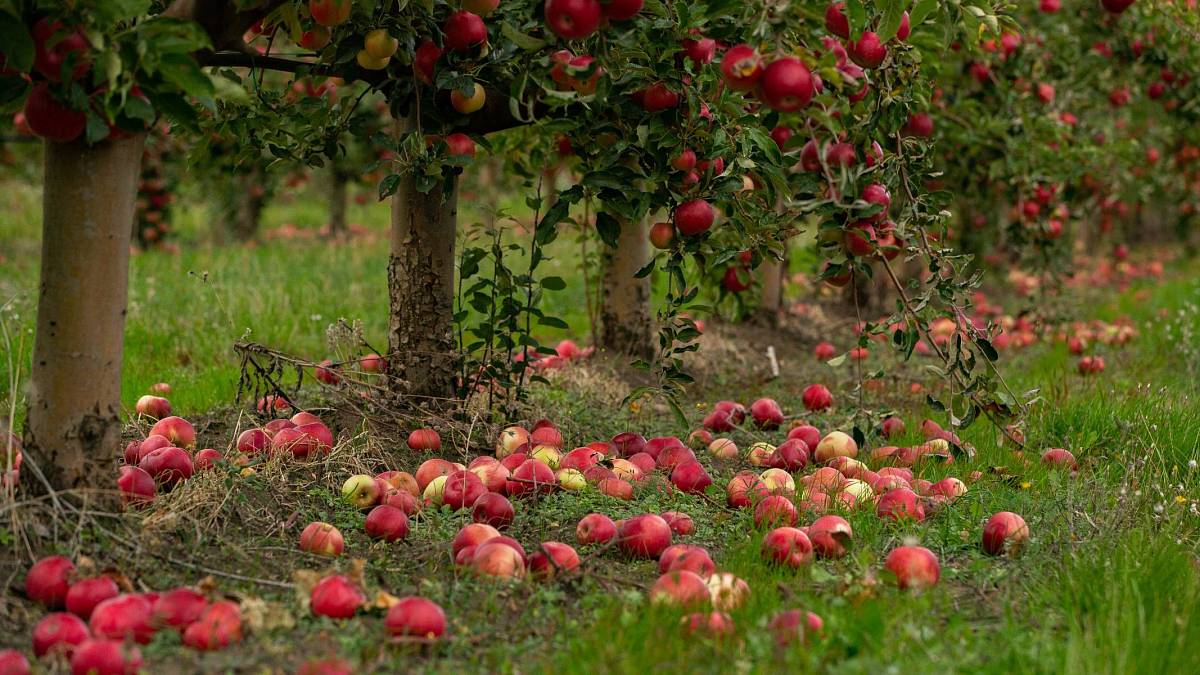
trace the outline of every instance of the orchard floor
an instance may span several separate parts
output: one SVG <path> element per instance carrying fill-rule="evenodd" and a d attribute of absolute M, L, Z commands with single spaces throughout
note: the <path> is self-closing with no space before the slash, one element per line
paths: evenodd
<path fill-rule="evenodd" d="M 708 547 L 718 567 L 749 582 L 750 600 L 731 612 L 737 635 L 719 643 L 683 634 L 679 612 L 648 604 L 644 593 L 658 575 L 656 562 L 626 559 L 614 551 L 581 547 L 582 572 L 550 582 L 490 583 L 453 568 L 449 540 L 468 517 L 443 511 L 425 511 L 402 544 L 373 543 L 363 534 L 363 514 L 343 504 L 338 491 L 348 474 L 396 469 L 413 471 L 425 458 L 345 417 L 321 411 L 330 402 L 310 386 L 299 400 L 331 421 L 341 442 L 329 457 L 311 465 L 273 460 L 246 477 L 225 469 L 199 475 L 142 512 L 56 515 L 41 502 L 0 511 L 0 576 L 9 590 L 0 597 L 0 646 L 29 650 L 30 628 L 43 614 L 18 591 L 32 557 L 57 552 L 123 572 L 136 590 L 159 590 L 204 580 L 241 602 L 249 629 L 242 644 L 208 655 L 182 649 L 178 637 L 163 631 L 144 649 L 150 672 L 294 672 L 305 660 L 340 656 L 361 672 L 973 672 L 1126 673 L 1200 672 L 1200 538 L 1200 404 L 1200 271 L 1193 262 L 1171 266 L 1163 283 L 1138 282 L 1127 291 L 1075 289 L 1056 301 L 1055 313 L 1081 320 L 1131 317 L 1139 333 L 1127 347 L 1099 347 L 1108 367 L 1100 376 L 1082 378 L 1064 345 L 1048 341 L 1004 354 L 999 364 L 1013 390 L 1041 392 L 1026 425 L 1026 455 L 998 445 L 996 430 L 981 420 L 962 434 L 979 451 L 974 461 L 922 466 L 925 479 L 983 472 L 964 497 L 918 525 L 883 522 L 870 509 L 847 513 L 855 534 L 850 556 L 789 573 L 764 564 L 751 512 L 725 509 L 723 487 L 741 464 L 721 464 L 700 453 L 716 482 L 706 498 L 642 486 L 628 503 L 583 490 L 519 502 L 511 535 L 531 551 L 543 540 L 573 541 L 576 521 L 594 510 L 619 518 L 644 512 L 683 511 L 693 516 L 697 532 L 681 540 Z M 140 255 L 133 264 L 125 391 L 128 406 L 153 382 L 169 380 L 176 410 L 196 422 L 201 445 L 224 450 L 251 421 L 244 405 L 234 406 L 237 372 L 231 341 L 245 337 L 317 359 L 326 353 L 324 327 L 337 317 L 365 318 L 367 338 L 379 341 L 385 307 L 383 242 L 369 235 L 341 244 L 289 240 L 246 249 L 185 245 L 180 256 Z M 793 320 L 794 332 L 711 322 L 691 368 L 699 380 L 688 392 L 686 427 L 661 406 L 622 407 L 631 374 L 622 360 L 600 356 L 550 374 L 551 384 L 534 386 L 530 404 L 517 423 L 547 417 L 561 426 L 569 449 L 631 429 L 648 436 L 688 434 L 715 400 L 769 397 L 823 430 L 848 429 L 860 405 L 854 364 L 832 368 L 811 358 L 814 331 L 844 348 L 851 343 L 850 322 Z M 444 606 L 450 623 L 446 639 L 434 647 L 389 644 L 379 609 L 345 621 L 313 618 L 306 609 L 305 572 L 353 569 L 358 559 L 368 593 L 421 594 Z M 24 377 L 36 284 L 36 228 L 19 216 L 34 209 L 36 193 L 10 189 L 0 241 L 10 253 L 0 268 L 0 319 L 10 340 L 0 371 L 5 386 Z M 884 388 L 862 391 L 862 409 L 895 409 L 910 430 L 893 444 L 917 444 L 928 409 L 911 384 L 933 385 L 922 358 L 901 366 L 880 346 L 862 370 L 886 365 Z M 882 560 L 890 549 L 912 539 L 933 550 L 942 562 L 941 583 L 924 593 L 899 592 L 882 575 Z M 1023 514 L 1033 536 L 1018 558 L 990 558 L 979 551 L 982 522 L 1002 509 Z M 765 625 L 779 610 L 810 609 L 824 618 L 824 633 L 805 644 L 779 650 Z M 346 555 L 334 561 L 302 553 L 295 546 L 300 529 L 313 519 L 335 523 L 346 536 Z M 490 451 L 496 426 L 478 425 L 468 434 L 449 434 L 440 456 L 459 461 Z M 838 405 L 826 414 L 804 414 L 799 392 L 812 381 L 830 385 Z M 1036 459 L 1048 447 L 1069 447 L 1082 463 L 1078 475 L 1048 469 Z M 577 287 L 546 298 L 574 326 L 586 325 Z M 756 440 L 781 441 L 785 433 L 741 429 L 731 435 L 743 450 Z M 564 244 L 553 266 L 568 280 L 578 261 Z M 377 233 L 385 206 L 352 210 Z M 764 353 L 770 345 L 778 352 L 781 376 L 772 379 Z M 304 201 L 272 219 L 311 217 Z"/>

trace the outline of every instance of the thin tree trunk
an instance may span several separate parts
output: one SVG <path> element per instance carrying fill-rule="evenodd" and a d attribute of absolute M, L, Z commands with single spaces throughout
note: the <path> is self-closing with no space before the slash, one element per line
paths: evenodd
<path fill-rule="evenodd" d="M 760 271 L 763 286 L 759 313 L 762 319 L 769 325 L 778 325 L 782 309 L 783 286 L 787 267 L 787 247 L 785 241 L 783 253 L 784 260 L 780 261 L 770 257 L 761 264 Z"/>
<path fill-rule="evenodd" d="M 237 196 L 237 204 L 234 225 L 235 237 L 240 241 L 247 241 L 257 236 L 266 197 L 263 182 L 263 170 L 257 167 L 247 176 L 249 184 L 242 187 Z"/>
<path fill-rule="evenodd" d="M 390 309 L 388 344 L 389 348 L 388 370 L 392 390 L 397 393 L 426 397 L 447 398 L 454 396 L 458 357 L 453 321 L 457 198 L 457 177 L 448 186 L 440 185 L 427 193 L 419 192 L 412 177 L 403 177 L 393 198 L 388 276 Z"/>
<path fill-rule="evenodd" d="M 145 135 L 88 146 L 83 143 L 45 144 L 41 279 L 24 450 L 56 490 L 110 486 L 114 478 L 112 468 L 120 446 L 121 373 L 132 219 Z M 28 471 L 27 485 L 38 492 L 45 489 Z"/>
<path fill-rule="evenodd" d="M 649 276 L 636 279 L 635 274 L 650 261 L 647 224 L 643 221 L 622 224 L 616 248 L 606 248 L 604 255 L 605 266 L 600 313 L 600 345 L 603 349 L 648 360 L 654 353 L 654 327 L 650 306 L 651 285 Z"/>
<path fill-rule="evenodd" d="M 347 189 L 347 183 L 346 176 L 337 170 L 333 170 L 330 174 L 330 204 L 329 237 L 336 239 L 341 239 L 346 235 Z"/>

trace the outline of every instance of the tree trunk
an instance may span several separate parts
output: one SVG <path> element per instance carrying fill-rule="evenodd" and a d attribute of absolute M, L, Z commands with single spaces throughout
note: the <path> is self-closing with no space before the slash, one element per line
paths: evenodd
<path fill-rule="evenodd" d="M 605 265 L 600 312 L 600 347 L 610 351 L 645 359 L 652 358 L 655 349 L 654 326 L 650 307 L 651 277 L 635 278 L 635 274 L 650 261 L 648 229 L 644 221 L 622 224 L 616 248 L 606 248 L 604 255 Z"/>
<path fill-rule="evenodd" d="M 760 267 L 763 288 L 759 310 L 760 317 L 769 325 L 774 326 L 778 325 L 783 307 L 782 299 L 784 282 L 787 268 L 787 249 L 785 244 L 783 255 L 785 260 L 781 261 L 771 258 L 766 259 Z"/>
<path fill-rule="evenodd" d="M 114 481 L 113 462 L 119 453 L 121 372 L 132 222 L 144 135 L 90 146 L 81 143 L 46 143 L 45 157 L 41 278 L 24 450 L 56 490 L 108 486 Z M 45 488 L 31 478 L 26 481 L 36 491 Z"/>
<path fill-rule="evenodd" d="M 236 210 L 233 225 L 235 237 L 240 241 L 248 241 L 254 238 L 258 232 L 262 211 L 265 205 L 265 189 L 263 185 L 263 169 L 256 168 L 246 176 L 249 184 L 242 186 L 237 195 Z"/>
<path fill-rule="evenodd" d="M 454 330 L 455 266 L 457 178 L 424 194 L 417 190 L 414 179 L 404 176 L 392 201 L 388 278 L 390 307 L 388 371 L 391 389 L 397 393 L 424 397 L 453 398 L 458 367 L 458 353 Z"/>
<path fill-rule="evenodd" d="M 336 239 L 340 239 L 346 236 L 347 187 L 346 176 L 337 170 L 332 170 L 330 176 L 330 204 L 329 237 Z"/>

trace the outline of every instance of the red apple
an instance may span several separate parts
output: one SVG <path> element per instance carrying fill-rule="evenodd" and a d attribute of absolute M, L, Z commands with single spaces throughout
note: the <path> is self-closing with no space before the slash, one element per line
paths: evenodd
<path fill-rule="evenodd" d="M 911 113 L 903 129 L 906 135 L 917 137 L 926 138 L 931 136 L 934 129 L 934 125 L 932 117 L 927 113 Z"/>
<path fill-rule="evenodd" d="M 191 588 L 181 587 L 163 593 L 152 603 L 155 624 L 181 630 L 200 619 L 209 604 L 205 595 Z"/>
<path fill-rule="evenodd" d="M 905 431 L 905 425 L 902 419 L 894 416 L 890 416 L 882 421 L 882 434 L 884 438 L 891 438 L 902 435 Z"/>
<path fill-rule="evenodd" d="M 580 564 L 580 559 L 574 548 L 564 543 L 552 541 L 542 542 L 537 551 L 531 554 L 528 559 L 528 569 L 532 577 L 536 579 L 546 579 L 554 577 L 558 574 L 576 569 Z"/>
<path fill-rule="evenodd" d="M 701 464 L 695 460 L 682 463 L 675 467 L 671 474 L 670 480 L 680 491 L 691 494 L 701 494 L 712 484 L 712 480 Z"/>
<path fill-rule="evenodd" d="M 795 112 L 808 105 L 814 93 L 814 84 L 812 76 L 806 65 L 795 57 L 784 57 L 771 62 L 762 72 L 759 84 L 760 96 L 769 107 L 781 112 Z"/>
<path fill-rule="evenodd" d="M 695 529 L 694 521 L 688 514 L 676 511 L 668 511 L 661 514 L 661 516 L 668 524 L 674 534 L 684 536 L 692 534 Z"/>
<path fill-rule="evenodd" d="M 833 406 L 833 398 L 828 388 L 820 384 L 811 384 L 804 389 L 802 393 L 802 401 L 808 411 L 821 411 Z"/>
<path fill-rule="evenodd" d="M 339 25 L 348 21 L 352 7 L 352 0 L 309 0 L 309 10 L 314 21 L 319 25 L 327 27 Z"/>
<path fill-rule="evenodd" d="M 35 23 L 31 32 L 34 40 L 34 69 L 47 80 L 57 83 L 62 81 L 62 70 L 64 65 L 73 65 L 68 75 L 68 80 L 73 81 L 78 79 L 88 72 L 91 65 L 88 52 L 90 48 L 86 37 L 79 28 L 69 29 L 60 22 L 43 18 Z"/>
<path fill-rule="evenodd" d="M 245 454 L 257 454 L 266 451 L 270 446 L 271 440 L 266 431 L 256 428 L 244 430 L 238 437 L 236 443 L 238 451 Z"/>
<path fill-rule="evenodd" d="M 797 512 L 795 506 L 788 497 L 781 495 L 770 495 L 762 499 L 755 508 L 754 519 L 756 527 L 773 526 L 791 526 L 797 521 Z"/>
<path fill-rule="evenodd" d="M 675 570 L 661 575 L 650 590 L 650 598 L 652 602 L 676 605 L 685 607 L 701 605 L 709 603 L 711 599 L 710 592 L 704 580 L 697 574 L 684 570 Z"/>
<path fill-rule="evenodd" d="M 40 603 L 51 610 L 63 607 L 70 586 L 69 579 L 75 568 L 74 563 L 62 556 L 49 556 L 39 560 L 32 565 L 27 574 L 25 584 L 25 594 L 30 600 Z"/>
<path fill-rule="evenodd" d="M 341 619 L 353 617 L 360 606 L 367 600 L 355 584 L 346 577 L 341 575 L 331 575 L 321 579 L 313 588 L 310 597 L 310 608 L 314 615 Z"/>
<path fill-rule="evenodd" d="M 132 505 L 141 505 L 149 502 L 154 499 L 156 492 L 155 482 L 151 475 L 139 467 L 126 465 L 119 468 L 119 476 L 117 480 L 117 485 L 121 495 L 122 503 L 127 506 Z"/>
<path fill-rule="evenodd" d="M 802 530 L 792 527 L 785 526 L 775 528 L 766 534 L 761 543 L 761 551 L 763 556 L 770 561 L 794 568 L 798 568 L 811 561 L 813 554 L 813 546 L 808 537 Z"/>
<path fill-rule="evenodd" d="M 446 618 L 443 609 L 435 603 L 422 597 L 410 596 L 399 599 L 390 607 L 385 618 L 385 626 L 389 634 L 394 637 L 413 638 L 433 640 L 442 636 L 446 628 Z"/>
<path fill-rule="evenodd" d="M 480 575 L 500 579 L 518 579 L 525 575 L 525 566 L 523 556 L 520 551 L 505 543 L 495 540 L 490 540 L 478 546 L 472 558 L 471 564 L 474 571 Z"/>
<path fill-rule="evenodd" d="M 403 510 L 389 505 L 380 505 L 373 508 L 368 514 L 365 521 L 365 530 L 368 536 L 375 539 L 382 539 L 389 543 L 403 539 L 408 536 L 409 528 L 408 518 Z"/>
<path fill-rule="evenodd" d="M 547 0 L 544 9 L 545 20 L 552 31 L 563 38 L 571 40 L 586 38 L 598 29 L 601 16 L 601 4 L 595 0 Z"/>
<path fill-rule="evenodd" d="M 155 450 L 144 457 L 139 463 L 139 467 L 145 471 L 160 484 L 169 489 L 181 481 L 190 478 L 194 472 L 194 468 L 191 458 L 184 449 L 176 447 L 168 447 Z"/>
<path fill-rule="evenodd" d="M 871 31 L 864 31 L 858 41 L 850 43 L 847 48 L 847 52 L 851 60 L 864 68 L 876 68 L 883 62 L 887 55 L 887 48 L 877 34 Z"/>
<path fill-rule="evenodd" d="M 784 419 L 784 415 L 782 410 L 778 403 L 774 400 L 769 398 L 760 398 L 752 403 L 750 410 L 752 418 L 757 426 L 762 429 L 776 429 L 781 425 Z"/>
<path fill-rule="evenodd" d="M 88 639 L 81 643 L 75 650 L 71 658 L 71 673 L 79 675 L 110 673 L 120 674 L 141 672 L 143 659 L 139 649 L 125 644 L 120 640 L 98 639 Z"/>
<path fill-rule="evenodd" d="M 431 452 L 440 450 L 441 446 L 441 440 L 439 435 L 435 430 L 426 428 L 413 430 L 408 437 L 407 444 L 410 449 L 417 451 L 426 451 Z"/>
<path fill-rule="evenodd" d="M 545 464 L 535 459 L 528 459 L 515 469 L 506 483 L 506 493 L 512 497 L 552 492 L 557 483 L 553 470 Z"/>
<path fill-rule="evenodd" d="M 470 471 L 462 470 L 448 474 L 443 494 L 443 503 L 450 506 L 455 511 L 472 506 L 479 497 L 488 492 L 487 488 L 476 474 Z"/>
<path fill-rule="evenodd" d="M 787 440 L 799 440 L 803 441 L 810 451 L 818 445 L 821 439 L 820 431 L 816 427 L 805 424 L 793 428 L 788 432 Z"/>
<path fill-rule="evenodd" d="M 825 25 L 828 31 L 838 37 L 845 39 L 849 39 L 850 35 L 849 21 L 844 12 L 845 6 L 845 2 L 837 2 L 828 6 L 824 14 Z"/>
<path fill-rule="evenodd" d="M 627 554 L 635 557 L 650 558 L 658 558 L 671 542 L 671 528 L 664 519 L 657 515 L 651 514 L 644 514 L 624 520 L 618 527 L 618 543 L 621 549 Z"/>
<path fill-rule="evenodd" d="M 782 612 L 773 617 L 768 626 L 777 644 L 781 647 L 786 647 L 794 643 L 805 644 L 808 640 L 808 635 L 819 635 L 823 629 L 823 620 L 813 612 L 795 609 Z"/>
<path fill-rule="evenodd" d="M 105 600 L 118 596 L 121 592 L 114 580 L 106 575 L 79 580 L 73 583 L 67 593 L 65 602 L 67 611 L 85 620 L 89 619 L 95 607 Z"/>
<path fill-rule="evenodd" d="M 659 557 L 659 570 L 661 574 L 673 571 L 684 570 L 695 573 L 702 578 L 707 578 L 716 571 L 716 567 L 707 550 L 702 547 L 684 544 L 677 544 L 667 547 Z"/>
<path fill-rule="evenodd" d="M 728 49 L 723 56 L 721 64 L 721 70 L 727 86 L 736 91 L 748 92 L 752 90 L 758 85 L 763 73 L 762 58 L 753 47 L 747 44 L 740 44 Z"/>
<path fill-rule="evenodd" d="M 918 589 L 932 586 L 937 584 L 940 574 L 940 567 L 937 557 L 927 548 L 916 546 L 902 546 L 894 549 L 889 553 L 885 561 L 885 568 L 895 576 L 897 585 L 903 589 Z"/>
<path fill-rule="evenodd" d="M 577 525 L 576 532 L 577 542 L 582 545 L 593 544 L 605 544 L 617 536 L 617 529 L 615 523 L 607 516 L 597 513 L 591 513 L 581 519 Z"/>
<path fill-rule="evenodd" d="M 482 19 L 477 15 L 469 11 L 461 10 L 451 14 L 446 20 L 443 26 L 444 44 L 447 49 L 458 51 L 469 51 L 487 41 L 487 29 Z"/>
<path fill-rule="evenodd" d="M 202 471 L 214 468 L 223 458 L 220 452 L 211 448 L 206 448 L 197 452 L 194 461 L 194 471 Z"/>
<path fill-rule="evenodd" d="M 694 236 L 704 233 L 712 227 L 715 217 L 712 206 L 706 201 L 702 199 L 694 199 L 683 202 L 674 210 L 674 224 L 679 231 L 686 236 Z"/>
<path fill-rule="evenodd" d="M 472 518 L 475 522 L 489 525 L 498 528 L 508 527 L 514 519 L 514 510 L 510 500 L 499 494 L 490 492 L 479 496 L 472 506 Z"/>
<path fill-rule="evenodd" d="M 1067 450 L 1059 448 L 1053 448 L 1046 451 L 1042 456 L 1042 462 L 1053 468 L 1060 468 L 1067 469 L 1074 471 L 1078 471 L 1078 465 L 1073 454 Z"/>
<path fill-rule="evenodd" d="M 1000 555 L 1006 553 L 1016 555 L 1029 536 L 1029 529 L 1022 517 L 1015 513 L 1004 511 L 995 514 L 988 520 L 983 529 L 982 542 L 982 548 L 988 555 Z"/>
<path fill-rule="evenodd" d="M 881 518 L 887 518 L 898 521 L 909 519 L 915 522 L 921 522 L 925 517 L 923 506 L 918 496 L 909 489 L 901 487 L 889 490 L 880 497 L 877 505 L 876 514 Z"/>
<path fill-rule="evenodd" d="M 43 617 L 35 627 L 32 634 L 32 641 L 35 656 L 40 658 L 50 653 L 61 654 L 70 657 L 78 646 L 89 638 L 90 634 L 86 623 L 74 614 L 55 612 Z M 15 672 L 6 670 L 0 663 L 0 673 Z M 25 673 L 30 672 L 26 668 Z"/>
<path fill-rule="evenodd" d="M 830 558 L 839 558 L 845 555 L 847 551 L 846 547 L 852 539 L 852 530 L 850 524 L 842 516 L 828 515 L 816 519 L 808 530 L 808 535 L 818 556 Z"/>
<path fill-rule="evenodd" d="M 162 397 L 149 395 L 144 395 L 138 399 L 135 405 L 135 410 L 140 414 L 159 419 L 169 416 L 171 412 L 171 405 L 168 399 Z"/>
<path fill-rule="evenodd" d="M 184 630 L 182 641 L 185 646 L 201 651 L 215 651 L 242 640 L 242 619 L 239 606 L 232 601 L 222 600 L 214 603 L 205 609 L 199 618 Z"/>
<path fill-rule="evenodd" d="M 94 637 L 121 641 L 130 638 L 141 644 L 148 643 L 154 632 L 152 611 L 153 605 L 145 596 L 134 594 L 123 594 L 105 600 L 97 605 L 92 612 L 89 624 Z"/>
<path fill-rule="evenodd" d="M 157 435 L 165 437 L 175 445 L 182 448 L 188 448 L 195 445 L 196 438 L 194 430 L 191 424 L 179 416 L 170 416 L 159 420 L 151 429 L 148 436 Z"/>

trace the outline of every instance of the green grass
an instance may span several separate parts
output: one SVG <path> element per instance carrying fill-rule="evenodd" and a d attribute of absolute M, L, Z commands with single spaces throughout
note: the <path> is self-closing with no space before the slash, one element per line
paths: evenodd
<path fill-rule="evenodd" d="M 764 565 L 750 512 L 723 509 L 723 485 L 739 466 L 715 466 L 711 501 L 641 485 L 633 502 L 619 502 L 591 492 L 554 494 L 536 503 L 520 503 L 511 534 L 531 550 L 540 540 L 574 541 L 574 523 L 593 510 L 617 517 L 679 509 L 692 514 L 698 529 L 687 541 L 708 547 L 719 567 L 748 581 L 751 600 L 732 611 L 737 637 L 720 643 L 682 634 L 681 611 L 647 605 L 642 590 L 657 578 L 657 564 L 582 548 L 588 572 L 560 583 L 491 584 L 452 568 L 446 543 L 466 517 L 440 510 L 423 514 L 403 544 L 371 543 L 362 532 L 363 515 L 341 504 L 336 492 L 348 472 L 389 468 L 412 470 L 425 458 L 395 451 L 386 439 L 357 437 L 328 464 L 264 467 L 253 477 L 217 473 L 179 490 L 167 502 L 182 511 L 177 521 L 143 523 L 137 514 L 98 523 L 133 537 L 139 546 L 129 547 L 89 524 L 74 541 L 39 541 L 38 548 L 81 553 L 118 567 L 148 589 L 195 583 L 205 573 L 161 561 L 155 552 L 214 569 L 283 582 L 302 569 L 347 569 L 351 564 L 298 554 L 293 543 L 304 522 L 323 518 L 343 528 L 350 557 L 365 558 L 369 589 L 423 594 L 443 604 L 450 617 L 450 639 L 432 650 L 386 647 L 378 611 L 347 622 L 313 619 L 290 591 L 218 578 L 222 591 L 265 600 L 292 618 L 294 626 L 252 632 L 242 646 L 213 655 L 180 654 L 177 637 L 161 633 L 145 650 L 153 666 L 194 671 L 293 669 L 304 659 L 339 654 L 364 671 L 609 672 L 923 672 L 1168 673 L 1200 671 L 1195 642 L 1200 636 L 1200 570 L 1197 565 L 1200 486 L 1200 433 L 1195 376 L 1200 368 L 1200 276 L 1181 265 L 1168 282 L 1114 294 L 1098 289 L 1071 292 L 1067 305 L 1080 319 L 1130 317 L 1140 333 L 1128 347 L 1101 347 L 1109 368 L 1102 377 L 1082 379 L 1062 344 L 1042 344 L 1003 356 L 1000 366 L 1013 389 L 1042 392 L 1025 426 L 1029 449 L 1023 457 L 998 444 L 996 431 L 980 421 L 963 435 L 980 453 L 972 463 L 923 466 L 925 479 L 983 471 L 966 496 L 921 524 L 886 523 L 867 510 L 848 514 L 856 535 L 850 556 L 790 572 Z M 210 244 L 208 210 L 190 194 L 180 215 L 180 255 L 138 255 L 132 265 L 124 392 L 127 406 L 154 381 L 173 383 L 172 403 L 188 416 L 230 404 L 238 378 L 232 342 L 247 338 L 315 359 L 329 354 L 324 328 L 339 317 L 362 320 L 368 341 L 382 343 L 386 308 L 386 205 L 354 206 L 350 217 L 377 234 L 341 245 L 310 241 L 269 241 L 248 249 Z M 801 410 L 800 390 L 811 381 L 825 381 L 839 398 L 838 410 L 808 417 L 824 430 L 846 426 L 855 368 L 831 369 L 808 358 L 810 346 L 783 334 L 761 337 L 734 329 L 725 334 L 749 351 L 773 341 L 785 356 L 785 376 L 765 383 L 735 363 L 717 364 L 690 392 L 690 404 L 772 395 L 789 411 Z M 592 374 L 569 373 L 535 390 L 529 416 L 545 414 L 559 423 L 572 447 L 633 428 L 647 435 L 686 434 L 665 411 L 617 409 L 601 401 L 597 383 L 611 373 L 601 363 Z M 0 218 L 0 302 L 12 299 L 2 319 L 11 334 L 29 336 L 36 288 L 36 191 L 7 183 Z M 942 583 L 923 594 L 897 591 L 880 572 L 888 550 L 911 539 L 934 550 L 942 561 Z M 1033 537 L 1019 558 L 989 558 L 978 550 L 982 522 L 999 510 L 1017 511 L 1029 522 Z M 546 296 L 551 311 L 568 319 L 576 336 L 586 327 L 572 236 L 558 242 L 548 269 L 572 282 L 565 292 Z M 807 608 L 825 618 L 825 633 L 803 645 L 779 650 L 765 626 L 776 611 Z M 288 222 L 312 229 L 324 220 L 319 195 L 302 191 L 268 209 L 266 227 Z M 910 429 L 900 444 L 918 443 L 923 397 L 866 393 L 866 407 L 897 407 Z M 40 615 L 14 597 L 15 610 L 0 618 L 0 646 L 26 647 L 29 627 Z M 1036 460 L 1045 447 L 1069 447 L 1085 467 L 1077 477 L 1047 468 Z M 871 355 L 899 374 L 898 392 L 922 373 L 875 349 Z M 739 430 L 733 436 L 740 446 L 784 434 Z M 25 560 L 0 560 L 0 575 L 20 579 Z M 233 435 L 224 427 L 203 442 L 223 448 Z M 480 451 L 490 440 L 477 437 L 470 448 L 448 447 L 445 454 Z M 5 386 L 12 359 L 0 360 Z"/>

